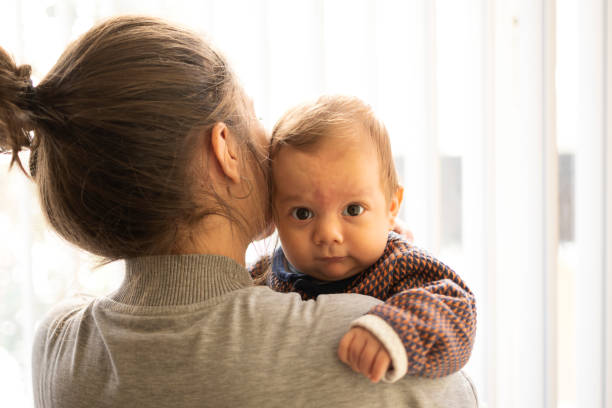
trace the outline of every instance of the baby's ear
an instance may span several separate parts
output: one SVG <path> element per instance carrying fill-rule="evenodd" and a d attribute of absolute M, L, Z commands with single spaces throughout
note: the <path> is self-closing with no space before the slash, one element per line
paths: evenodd
<path fill-rule="evenodd" d="M 396 190 L 392 195 L 389 207 L 389 219 L 391 227 L 393 227 L 395 223 L 395 219 L 399 212 L 403 197 L 403 192 L 404 190 L 402 186 L 398 186 Z"/>

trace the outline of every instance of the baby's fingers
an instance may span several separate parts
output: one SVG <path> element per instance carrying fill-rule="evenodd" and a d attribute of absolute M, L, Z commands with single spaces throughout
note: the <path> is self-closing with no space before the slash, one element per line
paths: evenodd
<path fill-rule="evenodd" d="M 389 355 L 385 348 L 381 348 L 378 352 L 373 363 L 370 378 L 372 382 L 376 383 L 380 381 L 383 377 L 387 371 L 390 365 L 391 360 Z"/>
<path fill-rule="evenodd" d="M 352 341 L 355 336 L 354 331 L 350 330 L 343 337 L 340 342 L 338 349 L 338 356 L 341 361 L 346 364 L 349 364 L 349 360 L 348 355 L 349 351 Z"/>
<path fill-rule="evenodd" d="M 357 370 L 365 375 L 371 379 L 372 373 L 372 368 L 376 357 L 378 352 L 381 348 L 378 342 L 374 341 L 370 340 L 366 340 L 366 343 L 361 351 L 359 359 L 356 363 L 357 363 Z"/>
<path fill-rule="evenodd" d="M 355 372 L 364 372 L 360 370 L 360 362 L 362 353 L 367 343 L 367 338 L 366 338 L 358 334 L 353 337 L 353 338 L 349 347 L 348 352 L 348 360 L 347 364 L 351 366 Z"/>

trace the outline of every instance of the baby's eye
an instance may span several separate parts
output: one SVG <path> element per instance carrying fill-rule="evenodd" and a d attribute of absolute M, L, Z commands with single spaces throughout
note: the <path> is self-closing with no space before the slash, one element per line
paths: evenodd
<path fill-rule="evenodd" d="M 352 216 L 352 217 L 360 215 L 364 210 L 363 206 L 362 206 L 358 204 L 351 204 L 346 207 L 342 213 L 344 215 Z"/>
<path fill-rule="evenodd" d="M 301 221 L 306 220 L 310 218 L 314 215 L 312 211 L 310 209 L 303 207 L 299 207 L 294 209 L 293 208 L 291 215 L 296 219 Z"/>

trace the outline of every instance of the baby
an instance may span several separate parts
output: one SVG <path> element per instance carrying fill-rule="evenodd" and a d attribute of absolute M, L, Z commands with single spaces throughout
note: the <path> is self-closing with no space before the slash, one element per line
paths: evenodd
<path fill-rule="evenodd" d="M 282 246 L 270 256 L 263 257 L 250 269 L 253 278 L 281 292 L 298 292 L 305 300 L 331 293 L 357 293 L 376 297 L 384 301 L 353 322 L 350 329 L 340 341 L 338 355 L 342 361 L 374 382 L 382 379 L 392 383 L 406 374 L 439 377 L 458 371 L 468 360 L 472 349 L 476 326 L 475 297 L 463 281 L 449 268 L 392 231 L 402 201 L 403 189 L 398 183 L 387 132 L 370 108 L 356 97 L 324 96 L 315 102 L 294 107 L 280 119 L 274 128 L 271 143 L 272 175 L 271 185 L 274 220 Z"/>

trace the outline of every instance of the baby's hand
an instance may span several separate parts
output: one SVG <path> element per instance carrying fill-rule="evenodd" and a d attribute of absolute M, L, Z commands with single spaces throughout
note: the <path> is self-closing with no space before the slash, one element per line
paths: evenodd
<path fill-rule="evenodd" d="M 393 231 L 400 235 L 401 235 L 410 243 L 414 243 L 414 235 L 405 222 L 398 218 L 396 218 L 395 221 L 394 228 L 393 226 Z"/>
<path fill-rule="evenodd" d="M 379 340 L 367 330 L 359 327 L 353 327 L 344 335 L 340 342 L 338 350 L 338 355 L 341 361 L 350 366 L 355 372 L 359 372 L 363 374 L 375 383 L 379 382 L 389 368 L 391 360 L 387 350 Z"/>

